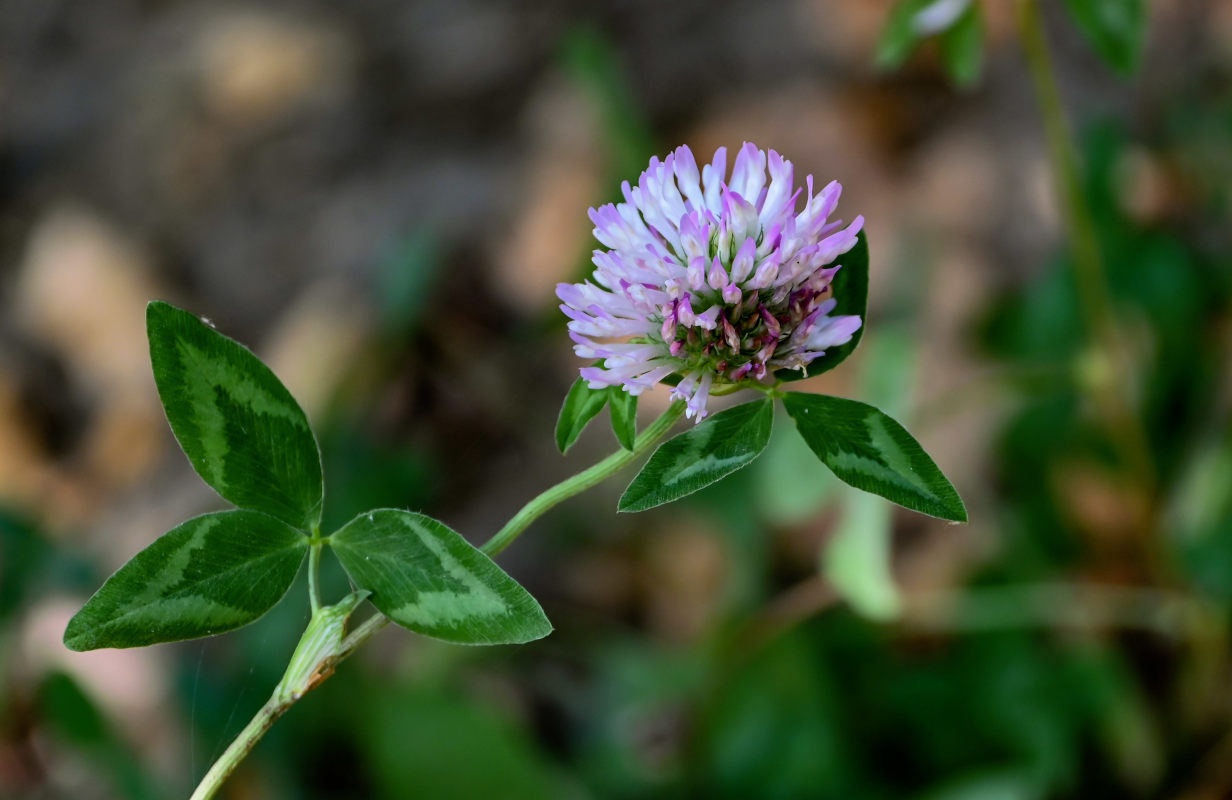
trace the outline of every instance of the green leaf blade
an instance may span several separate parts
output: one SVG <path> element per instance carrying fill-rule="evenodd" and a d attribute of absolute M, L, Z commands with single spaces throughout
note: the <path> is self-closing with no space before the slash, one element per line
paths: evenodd
<path fill-rule="evenodd" d="M 294 579 L 309 543 L 305 535 L 269 515 L 247 510 L 234 510 L 203 515 L 189 520 L 166 533 L 113 574 L 70 621 L 63 639 L 69 649 L 81 651 L 105 647 L 124 648 L 210 636 L 237 628 L 259 619 L 280 600 Z"/>
<path fill-rule="evenodd" d="M 147 306 L 147 326 L 154 377 L 171 428 L 195 470 L 221 497 L 242 508 L 264 512 L 306 531 L 319 524 L 323 495 L 320 452 L 305 414 L 277 377 L 251 351 L 205 324 L 194 315 L 159 301 Z"/>
<path fill-rule="evenodd" d="M 555 432 L 557 446 L 561 453 L 565 453 L 571 448 L 587 425 L 602 409 L 608 401 L 609 393 L 607 389 L 596 390 L 590 388 L 585 378 L 578 378 L 570 388 L 559 414 Z"/>
<path fill-rule="evenodd" d="M 537 601 L 495 563 L 449 527 L 425 515 L 393 509 L 380 509 L 361 514 L 328 538 L 330 544 L 346 571 L 359 587 L 373 592 L 370 601 L 394 622 L 419 634 L 459 644 L 520 644 L 544 637 L 553 629 Z"/>
<path fill-rule="evenodd" d="M 831 348 L 822 356 L 810 363 L 804 371 L 792 369 L 779 369 L 774 375 L 782 381 L 792 381 L 821 374 L 835 368 L 851 354 L 861 341 L 867 319 L 867 300 L 869 280 L 869 253 L 866 234 L 861 231 L 853 248 L 837 260 L 842 266 L 835 275 L 831 285 L 836 305 L 829 316 L 843 316 L 852 315 L 860 317 L 862 323 L 846 344 Z"/>
<path fill-rule="evenodd" d="M 957 492 L 918 443 L 899 423 L 872 406 L 847 399 L 793 392 L 784 396 L 783 401 L 788 414 L 795 420 L 800 434 L 819 459 L 843 481 L 859 489 L 879 495 L 907 508 L 947 520 L 962 522 L 967 520 L 966 510 Z"/>
<path fill-rule="evenodd" d="M 1132 76 L 1138 66 L 1145 37 L 1146 21 L 1146 8 L 1143 0 L 1065 0 L 1064 4 L 1073 22 L 1100 58 L 1113 69 L 1126 77 Z"/>
<path fill-rule="evenodd" d="M 625 450 L 633 451 L 637 433 L 636 413 L 637 409 L 638 397 L 629 393 L 618 386 L 608 388 L 610 417 L 614 433 L 619 443 Z"/>
<path fill-rule="evenodd" d="M 943 63 L 951 79 L 959 88 L 971 88 L 980 77 L 983 55 L 983 35 L 980 6 L 979 2 L 972 2 L 954 24 L 940 35 L 940 47 Z"/>
<path fill-rule="evenodd" d="M 769 440 L 773 422 L 773 403 L 768 397 L 727 409 L 669 440 L 659 447 L 620 498 L 618 511 L 627 512 L 643 511 L 682 498 L 715 482 L 752 462 L 764 449 Z"/>

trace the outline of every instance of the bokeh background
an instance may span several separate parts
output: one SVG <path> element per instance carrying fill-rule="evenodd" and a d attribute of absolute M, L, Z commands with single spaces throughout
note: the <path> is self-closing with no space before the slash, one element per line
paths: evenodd
<path fill-rule="evenodd" d="M 552 286 L 585 274 L 591 244 L 587 207 L 614 199 L 650 158 L 685 142 L 702 155 L 749 139 L 844 187 L 841 216 L 866 215 L 873 278 L 865 343 L 849 361 L 807 388 L 872 401 L 904 421 L 964 495 L 972 523 L 952 527 L 843 487 L 781 426 L 759 462 L 690 500 L 640 515 L 616 515 L 620 478 L 556 509 L 500 559 L 543 602 L 557 632 L 527 647 L 460 648 L 389 628 L 281 720 L 224 790 L 226 798 L 920 798 L 926 800 L 1232 797 L 1232 248 L 1232 2 L 1159 0 L 1147 4 L 1145 44 L 1136 69 L 1110 69 L 1054 0 L 1040 1 L 1116 322 L 1117 358 L 1089 335 L 1037 102 L 1009 2 L 983 1 L 983 70 L 971 85 L 956 86 L 934 41 L 891 70 L 875 60 L 890 0 L 509 1 L 206 2 L 202 0 L 4 0 L 0 12 L 0 797 L 153 798 L 184 796 L 274 686 L 309 613 L 301 584 L 267 618 L 226 637 L 134 650 L 69 653 L 59 641 L 68 618 L 111 571 L 184 517 L 226 505 L 194 476 L 164 424 L 148 368 L 142 308 L 153 297 L 184 305 L 260 352 L 306 407 L 325 448 L 327 528 L 376 505 L 421 509 L 480 542 L 532 495 L 616 447 L 611 431 L 596 423 L 565 458 L 553 449 L 554 417 L 577 369 Z M 642 400 L 643 421 L 666 401 L 655 394 Z M 346 589 L 340 570 L 327 564 L 331 592 Z"/>

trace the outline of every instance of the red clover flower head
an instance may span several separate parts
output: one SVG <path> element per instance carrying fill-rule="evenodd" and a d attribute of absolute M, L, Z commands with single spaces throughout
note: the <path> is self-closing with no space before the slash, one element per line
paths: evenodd
<path fill-rule="evenodd" d="M 827 219 L 837 205 L 842 186 L 833 181 L 813 195 L 813 175 L 806 177 L 804 198 L 794 184 L 792 163 L 746 142 L 736 158 L 730 178 L 726 179 L 726 148 L 718 148 L 711 163 L 699 170 L 690 148 L 683 145 L 661 161 L 655 156 L 635 187 L 622 183 L 624 202 L 589 210 L 596 238 L 606 249 L 594 250 L 592 281 L 556 287 L 578 357 L 601 360 L 601 364 L 580 370 L 592 389 L 618 385 L 634 396 L 674 374 L 680 376 L 671 396 L 687 401 L 686 415 L 702 420 L 712 388 L 752 380 L 761 381 L 781 367 L 803 370 L 829 348 L 847 343 L 861 324 L 859 316 L 834 316 L 831 283 L 840 266 L 831 263 L 854 246 L 864 219 L 859 216 L 849 225 Z"/>

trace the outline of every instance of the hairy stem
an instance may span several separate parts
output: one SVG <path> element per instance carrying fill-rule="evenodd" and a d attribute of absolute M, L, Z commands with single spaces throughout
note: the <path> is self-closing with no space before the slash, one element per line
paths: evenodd
<path fill-rule="evenodd" d="M 290 708 L 290 703 L 279 703 L 272 695 L 207 772 L 191 796 L 189 800 L 207 800 L 213 797 L 221 786 L 278 718 Z"/>
<path fill-rule="evenodd" d="M 190 800 L 206 800 L 213 796 L 274 722 L 305 694 L 325 680 L 339 662 L 349 654 L 344 636 L 345 625 L 351 613 L 370 594 L 365 589 L 352 593 L 335 605 L 316 609 L 290 660 L 284 675 L 267 701 L 208 771 L 193 794 Z"/>
<path fill-rule="evenodd" d="M 328 678 L 338 664 L 389 623 L 389 619 L 378 613 L 369 618 L 344 637 L 343 630 L 346 619 L 368 592 L 356 592 L 334 606 L 322 607 L 317 579 L 322 541 L 314 530 L 309 553 L 309 593 L 313 616 L 282 680 L 269 699 L 206 773 L 190 800 L 207 800 L 213 796 L 274 722 L 307 692 Z M 685 404 L 678 400 L 637 436 L 633 451 L 620 450 L 586 470 L 548 489 L 530 501 L 495 535 L 481 549 L 492 557 L 505 549 L 536 519 L 557 504 L 603 481 L 644 453 L 670 429 L 683 413 Z"/>
<path fill-rule="evenodd" d="M 621 449 L 588 469 L 569 478 L 543 492 L 530 501 L 510 519 L 503 528 L 483 545 L 481 550 L 490 556 L 498 554 L 511 544 L 533 521 L 559 503 L 603 481 L 643 454 L 669 430 L 684 412 L 685 404 L 681 401 L 676 401 L 638 436 L 632 450 Z"/>

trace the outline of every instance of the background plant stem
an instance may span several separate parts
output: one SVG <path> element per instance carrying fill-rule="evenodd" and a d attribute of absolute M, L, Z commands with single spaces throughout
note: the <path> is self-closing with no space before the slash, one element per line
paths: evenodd
<path fill-rule="evenodd" d="M 1080 304 L 1090 333 L 1095 338 L 1106 337 L 1115 325 L 1111 300 L 1109 296 L 1095 226 L 1085 199 L 1079 173 L 1078 160 L 1055 76 L 1047 43 L 1042 27 L 1036 0 L 1019 0 L 1017 8 L 1018 30 L 1033 83 L 1044 127 L 1050 167 L 1067 235 L 1067 242 L 1073 263 Z"/>
<path fill-rule="evenodd" d="M 1091 343 L 1089 358 L 1079 364 L 1079 382 L 1102 420 L 1112 444 L 1150 508 L 1139 532 L 1144 559 L 1156 578 L 1164 579 L 1171 572 L 1158 535 L 1157 481 L 1150 445 L 1139 416 L 1132 405 L 1134 361 L 1117 321 L 1105 272 L 1098 235 L 1081 180 L 1078 158 L 1061 98 L 1036 0 L 1018 0 L 1016 17 L 1018 32 L 1032 79 L 1044 127 L 1050 168 L 1061 212 L 1081 310 Z"/>

